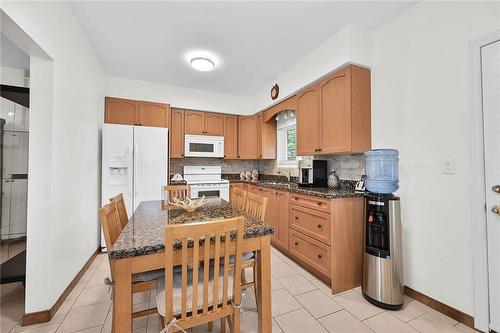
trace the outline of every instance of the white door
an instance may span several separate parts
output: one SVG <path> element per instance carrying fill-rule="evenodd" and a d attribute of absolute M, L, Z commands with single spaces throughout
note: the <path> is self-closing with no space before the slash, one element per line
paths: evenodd
<path fill-rule="evenodd" d="M 500 332 L 500 41 L 495 42 L 481 48 L 482 88 L 484 129 L 485 161 L 485 173 L 487 218 L 488 257 L 490 316 L 490 329 Z"/>
<path fill-rule="evenodd" d="M 133 206 L 135 210 L 142 201 L 153 200 L 160 200 L 162 197 L 162 186 L 167 185 L 168 141 L 168 130 L 164 128 L 138 126 L 134 128 L 134 201 Z"/>

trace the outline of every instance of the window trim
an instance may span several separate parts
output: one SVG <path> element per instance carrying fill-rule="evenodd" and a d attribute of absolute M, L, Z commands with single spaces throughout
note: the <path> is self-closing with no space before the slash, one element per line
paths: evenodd
<path fill-rule="evenodd" d="M 284 160 L 280 158 L 282 154 L 281 155 L 282 150 L 279 148 L 283 145 L 281 145 L 280 134 L 284 132 L 286 137 L 286 131 L 287 131 L 294 128 L 296 132 L 296 117 L 295 119 L 294 117 L 293 122 L 288 122 L 281 126 L 277 126 L 277 153 L 276 164 L 278 168 L 297 168 L 298 166 L 298 162 L 301 158 L 300 156 L 296 156 L 296 159 L 292 161 Z"/>

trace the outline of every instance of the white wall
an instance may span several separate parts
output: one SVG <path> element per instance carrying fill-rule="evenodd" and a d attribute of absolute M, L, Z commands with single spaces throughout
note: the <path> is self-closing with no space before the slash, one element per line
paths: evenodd
<path fill-rule="evenodd" d="M 313 82 L 348 63 L 354 63 L 369 67 L 371 64 L 371 32 L 357 26 L 349 25 L 340 30 L 297 63 L 269 83 L 255 94 L 252 98 L 254 105 L 255 112 L 265 109 L 270 106 L 289 96 Z M 280 96 L 276 101 L 272 101 L 270 97 L 270 88 L 277 83 L 280 87 Z"/>
<path fill-rule="evenodd" d="M 6 14 L 53 59 L 31 58 L 31 71 L 30 145 L 27 262 L 27 278 L 26 313 L 41 311 L 50 308 L 97 248 L 99 231 L 98 215 L 100 184 L 99 179 L 99 129 L 103 120 L 103 102 L 105 79 L 100 61 L 67 4 L 59 2 L 13 2 L 3 1 L 1 5 Z M 31 55 L 26 45 L 25 52 Z M 8 36 L 15 43 L 15 38 Z"/>
<path fill-rule="evenodd" d="M 130 79 L 114 77 L 108 77 L 106 95 L 108 96 L 153 101 L 167 103 L 174 107 L 234 114 L 253 114 L 257 112 L 252 107 L 250 98 L 240 96 L 217 93 L 194 89 L 148 82 Z"/>
<path fill-rule="evenodd" d="M 400 149 L 400 191 L 402 210 L 405 280 L 406 285 L 468 314 L 473 314 L 471 238 L 469 183 L 475 180 L 470 178 L 471 138 L 469 119 L 468 42 L 500 28 L 500 2 L 421 2 L 391 22 L 374 32 L 373 47 L 372 92 L 372 131 L 374 147 L 389 147 Z M 440 175 L 441 160 L 455 160 L 456 175 Z"/>

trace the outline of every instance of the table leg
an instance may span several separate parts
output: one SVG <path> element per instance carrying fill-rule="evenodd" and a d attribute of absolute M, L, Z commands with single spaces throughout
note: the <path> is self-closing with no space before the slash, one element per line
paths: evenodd
<path fill-rule="evenodd" d="M 113 307 L 113 323 L 114 333 L 131 333 L 132 329 L 132 305 L 131 266 L 129 259 L 119 259 L 114 261 L 114 277 L 115 281 Z"/>
<path fill-rule="evenodd" d="M 261 246 L 259 251 L 257 251 L 257 285 L 256 285 L 258 296 L 257 298 L 258 302 L 258 311 L 259 333 L 266 333 L 271 332 L 272 328 L 271 294 L 271 265 L 270 236 L 261 237 Z"/>

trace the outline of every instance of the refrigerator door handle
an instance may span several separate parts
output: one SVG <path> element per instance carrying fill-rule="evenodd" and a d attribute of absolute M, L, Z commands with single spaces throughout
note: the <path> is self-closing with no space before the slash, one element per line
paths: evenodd
<path fill-rule="evenodd" d="M 138 146 L 136 143 L 133 156 L 134 158 L 133 163 L 134 161 L 133 171 L 134 169 L 133 173 L 134 179 L 133 178 L 134 196 L 137 197 L 138 195 L 138 190 L 137 171 L 138 167 L 137 160 L 139 149 L 138 150 Z"/>

